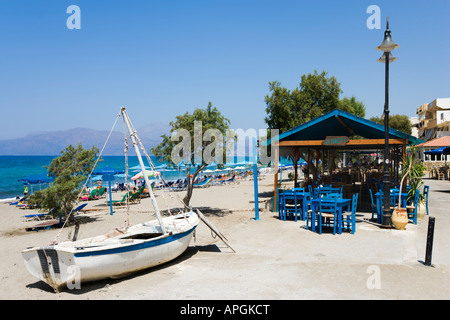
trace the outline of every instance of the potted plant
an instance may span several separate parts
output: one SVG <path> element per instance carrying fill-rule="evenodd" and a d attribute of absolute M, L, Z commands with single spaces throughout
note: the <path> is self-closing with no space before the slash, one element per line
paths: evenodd
<path fill-rule="evenodd" d="M 411 168 L 409 174 L 409 183 L 411 187 L 408 191 L 408 195 L 407 199 L 411 202 L 414 201 L 417 192 L 419 192 L 419 199 L 417 213 L 419 219 L 423 218 L 426 212 L 426 208 L 424 202 L 424 195 L 420 191 L 424 183 L 423 182 L 422 178 L 424 175 L 425 167 L 421 161 L 415 158 L 415 148 L 413 147 L 408 150 L 409 156 L 405 160 L 405 166 L 409 167 L 411 163 Z"/>
<path fill-rule="evenodd" d="M 409 174 L 411 170 L 412 165 L 412 161 L 409 161 L 409 166 L 407 167 L 408 169 L 404 173 L 402 177 L 399 189 L 399 196 L 398 207 L 395 207 L 392 214 L 392 222 L 395 228 L 400 230 L 404 230 L 406 225 L 408 224 L 408 217 L 407 210 L 406 208 L 402 208 L 401 205 L 402 201 L 401 200 L 403 183 Z"/>

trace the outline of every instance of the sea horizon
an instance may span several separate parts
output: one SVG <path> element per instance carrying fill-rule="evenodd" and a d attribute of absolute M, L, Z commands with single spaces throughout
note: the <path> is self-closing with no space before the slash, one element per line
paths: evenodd
<path fill-rule="evenodd" d="M 50 165 L 51 161 L 61 155 L 56 155 L 52 156 L 48 155 L 0 155 L 0 201 L 23 196 L 24 183 L 18 180 L 30 175 L 40 175 L 48 173 L 45 167 Z M 125 156 L 110 155 L 102 156 L 102 161 L 97 164 L 97 168 L 110 167 L 125 171 Z M 186 171 L 173 169 L 163 172 L 165 180 L 171 180 L 186 177 Z M 136 156 L 129 156 L 128 163 L 129 168 L 139 166 L 139 162 Z M 48 187 L 48 183 L 41 185 L 31 185 L 30 189 L 30 193 L 40 189 Z M 248 161 L 248 157 L 242 156 L 238 156 L 234 164 Z M 164 163 L 157 161 L 156 156 L 152 155 L 151 158 L 156 167 Z M 123 182 L 124 178 L 117 178 L 117 182 Z M 131 177 L 133 173 L 137 173 L 139 169 L 130 172 Z M 289 163 L 287 160 L 282 162 Z M 146 164 L 146 159 L 143 164 Z"/>

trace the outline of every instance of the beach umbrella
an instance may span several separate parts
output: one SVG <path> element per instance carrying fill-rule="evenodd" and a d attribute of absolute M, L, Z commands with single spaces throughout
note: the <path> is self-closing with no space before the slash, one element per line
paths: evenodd
<path fill-rule="evenodd" d="M 47 176 L 47 174 L 44 174 L 40 175 L 31 175 L 18 179 L 18 181 L 19 181 L 30 184 L 36 184 L 49 183 L 53 181 L 53 178 Z"/>
<path fill-rule="evenodd" d="M 157 169 L 163 169 L 167 168 L 168 165 L 165 163 L 162 164 L 155 167 Z"/>
<path fill-rule="evenodd" d="M 203 171 L 205 173 L 211 173 L 215 171 L 208 169 Z"/>
<path fill-rule="evenodd" d="M 146 173 L 147 177 L 152 177 L 159 176 L 160 174 L 160 172 L 151 170 L 145 170 L 145 175 Z M 142 171 L 140 172 L 131 178 L 132 180 L 136 180 L 144 178 Z"/>
<path fill-rule="evenodd" d="M 113 215 L 112 203 L 111 186 L 111 181 L 114 180 L 114 175 L 117 174 L 121 174 L 125 172 L 123 170 L 119 170 L 111 167 L 104 167 L 93 172 L 93 175 L 101 175 L 103 181 L 108 181 L 109 198 L 110 208 L 110 214 Z"/>
<path fill-rule="evenodd" d="M 122 170 L 116 169 L 117 168 L 107 167 L 103 167 L 105 168 L 100 168 L 96 170 L 93 171 L 92 175 L 102 175 L 102 176 L 106 175 L 110 175 L 121 174 L 126 173 Z"/>
<path fill-rule="evenodd" d="M 29 184 L 31 187 L 31 195 L 33 192 L 33 185 L 39 185 L 39 188 L 41 188 L 41 185 L 44 184 L 53 182 L 53 178 L 47 176 L 47 174 L 42 174 L 40 175 L 31 175 L 18 179 L 19 182 L 23 182 L 25 184 L 23 185 Z"/>
<path fill-rule="evenodd" d="M 134 171 L 135 172 L 140 171 L 142 170 L 140 166 L 141 165 L 137 165 L 129 168 L 130 171 Z M 151 170 L 152 169 L 148 166 L 145 166 L 146 171 L 147 170 Z"/>

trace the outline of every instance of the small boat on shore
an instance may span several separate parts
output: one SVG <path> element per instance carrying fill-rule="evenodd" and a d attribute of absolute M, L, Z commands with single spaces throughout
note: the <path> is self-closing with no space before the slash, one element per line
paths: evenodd
<path fill-rule="evenodd" d="M 157 219 L 121 229 L 117 229 L 107 234 L 76 241 L 69 241 L 58 243 L 54 242 L 48 246 L 32 247 L 21 252 L 26 267 L 31 274 L 50 285 L 57 293 L 64 287 L 74 288 L 82 282 L 92 281 L 109 278 L 120 278 L 140 270 L 159 265 L 172 260 L 179 256 L 187 249 L 195 229 L 199 222 L 199 217 L 192 211 L 175 215 L 162 219 L 147 175 L 143 174 L 145 184 L 149 192 L 151 200 Z M 145 167 L 140 152 L 139 147 L 146 152 L 124 108 L 120 112 L 132 140 L 142 171 L 145 172 Z M 150 157 L 146 154 L 148 161 L 151 162 Z"/>
<path fill-rule="evenodd" d="M 117 229 L 107 234 L 81 240 L 64 242 L 50 246 L 30 248 L 23 251 L 22 254 L 26 268 L 34 276 L 47 283 L 58 293 L 65 286 L 69 287 L 84 282 L 94 281 L 109 278 L 120 278 L 141 270 L 162 264 L 172 260 L 180 255 L 187 249 L 195 229 L 199 221 L 198 216 L 193 211 L 162 219 L 167 233 L 163 233 L 157 220 L 131 226 L 124 232 Z"/>

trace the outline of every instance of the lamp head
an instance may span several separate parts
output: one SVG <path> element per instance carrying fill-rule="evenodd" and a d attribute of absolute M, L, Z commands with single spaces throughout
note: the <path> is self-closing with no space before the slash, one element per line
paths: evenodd
<path fill-rule="evenodd" d="M 390 63 L 394 62 L 398 60 L 398 58 L 394 57 L 392 53 L 390 51 L 389 53 L 388 62 Z M 386 63 L 386 56 L 383 52 L 383 54 L 377 61 L 377 62 Z"/>
<path fill-rule="evenodd" d="M 389 28 L 389 21 L 387 16 L 387 21 L 386 30 L 384 34 L 384 38 L 383 42 L 375 49 L 385 52 L 390 52 L 395 49 L 399 47 L 401 47 L 393 41 L 391 36 L 391 32 Z"/>

